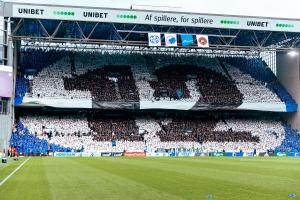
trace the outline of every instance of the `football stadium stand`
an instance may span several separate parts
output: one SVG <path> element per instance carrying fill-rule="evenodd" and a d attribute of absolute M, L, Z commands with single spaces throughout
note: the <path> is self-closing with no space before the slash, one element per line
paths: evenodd
<path fill-rule="evenodd" d="M 139 117 L 130 119 L 122 117 L 114 118 L 105 118 L 90 113 L 89 116 L 55 116 L 29 115 L 21 116 L 16 126 L 15 132 L 12 137 L 11 145 L 17 149 L 19 153 L 44 154 L 47 152 L 61 152 L 80 151 L 84 150 L 87 152 L 120 152 L 129 151 L 140 152 L 149 151 L 153 152 L 161 150 L 187 149 L 191 149 L 204 152 L 220 152 L 224 151 L 229 152 L 252 152 L 255 148 L 258 152 L 265 152 L 269 150 L 274 150 L 286 152 L 299 152 L 299 147 L 300 137 L 298 132 L 285 124 L 279 119 L 248 119 L 207 117 L 203 118 L 167 118 Z M 117 147 L 112 146 L 112 141 L 116 141 Z"/>
<path fill-rule="evenodd" d="M 146 55 L 138 54 L 120 54 L 79 52 L 49 51 L 44 52 L 30 49 L 23 49 L 16 84 L 16 94 L 15 103 L 22 108 L 32 104 L 36 105 L 63 108 L 90 108 L 111 109 L 108 105 L 114 103 L 118 105 L 136 103 L 135 110 L 155 109 L 190 110 L 209 110 L 214 109 L 274 111 L 291 112 L 297 110 L 297 103 L 281 84 L 273 73 L 261 59 L 240 57 L 220 57 L 204 55 L 194 56 L 187 55 L 183 56 L 151 54 Z M 22 114 L 17 121 L 10 145 L 16 148 L 20 154 L 45 154 L 49 152 L 146 152 L 175 151 L 190 150 L 200 152 L 251 152 L 255 150 L 259 152 L 266 152 L 270 150 L 275 150 L 279 152 L 299 152 L 300 134 L 279 117 L 271 118 L 263 118 L 221 117 L 216 114 L 205 118 L 172 116 L 168 117 L 147 116 L 147 114 L 128 117 L 107 117 L 100 114 L 84 112 L 76 115 L 68 115 Z M 124 107 L 117 106 L 113 109 L 122 111 Z"/>
<path fill-rule="evenodd" d="M 61 53 L 67 55 L 61 58 L 49 56 L 53 63 L 47 65 L 40 59 L 29 59 L 23 64 L 17 79 L 16 90 L 16 105 L 24 105 L 34 102 L 43 106 L 60 107 L 91 108 L 100 103 L 104 109 L 108 103 L 114 103 L 118 105 L 129 103 L 139 103 L 138 109 L 162 109 L 193 110 L 219 108 L 290 112 L 297 110 L 297 103 L 279 82 L 273 73 L 260 59 L 234 58 L 221 58 L 202 56 L 194 58 L 189 56 L 183 57 L 168 55 L 164 56 L 154 55 L 133 55 L 82 53 Z M 37 56 L 34 49 L 30 55 L 27 48 L 24 55 Z M 39 54 L 43 57 L 48 56 L 49 53 Z M 26 69 L 25 65 L 31 66 Z"/>
<path fill-rule="evenodd" d="M 164 0 L 78 0 L 74 1 L 44 0 L 0 0 L 0 200 L 57 199 L 100 199 L 107 200 L 116 199 L 167 200 L 199 199 L 260 200 L 299 199 L 300 191 L 300 73 L 300 12 L 296 1 L 246 1 Z"/>

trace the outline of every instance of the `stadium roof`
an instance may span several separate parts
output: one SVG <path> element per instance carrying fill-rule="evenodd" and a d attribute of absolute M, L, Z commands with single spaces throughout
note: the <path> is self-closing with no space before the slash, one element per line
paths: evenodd
<path fill-rule="evenodd" d="M 250 16 L 255 17 L 279 18 L 288 19 L 300 19 L 300 14 L 299 10 L 300 4 L 299 0 L 287 0 L 283 1 L 269 0 L 253 0 L 249 1 L 237 0 L 170 0 L 151 0 L 151 2 L 148 0 L 81 0 L 72 1 L 63 0 L 5 0 L 2 2 L 22 3 L 29 4 L 69 6 L 89 7 L 93 8 L 98 7 L 128 9 L 132 7 L 135 9 L 152 10 L 183 12 L 200 13 L 204 13 L 224 15 Z"/>
<path fill-rule="evenodd" d="M 148 47 L 147 33 L 151 32 L 170 33 L 176 33 L 207 34 L 210 39 L 210 47 L 216 49 L 247 50 L 257 50 L 261 51 L 273 49 L 285 49 L 296 48 L 300 42 L 300 22 L 296 18 L 300 18 L 300 13 L 296 12 L 295 5 L 288 4 L 282 10 L 282 3 L 266 0 L 260 3 L 256 0 L 252 0 L 248 5 L 235 0 L 221 1 L 214 0 L 206 1 L 202 0 L 194 1 L 190 0 L 180 1 L 163 1 L 163 4 L 156 0 L 151 1 L 151 6 L 145 5 L 147 1 L 141 0 L 137 1 L 121 0 L 123 1 L 111 0 L 92 1 L 88 0 L 67 1 L 47 0 L 26 0 L 22 1 L 15 0 L 11 1 L 5 1 L 3 14 L 13 20 L 11 37 L 18 40 L 61 43 L 68 42 L 82 44 L 99 44 Z M 161 17 L 161 21 L 155 21 L 156 17 Z M 177 20 L 172 21 L 164 20 L 168 18 Z M 152 20 L 146 18 L 153 14 Z M 184 16 L 188 21 L 181 21 Z M 293 0 L 285 0 L 286 4 Z M 197 45 L 190 48 L 196 49 Z M 199 21 L 193 23 L 194 19 Z"/>

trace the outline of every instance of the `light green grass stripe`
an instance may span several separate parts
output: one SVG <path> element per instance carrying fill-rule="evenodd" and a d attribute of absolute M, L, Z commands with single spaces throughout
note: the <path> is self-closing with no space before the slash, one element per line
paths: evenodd
<path fill-rule="evenodd" d="M 0 182 L 0 187 L 8 180 L 20 169 L 23 165 L 25 165 L 28 160 L 30 160 L 30 158 L 28 158 L 24 161 L 13 171 L 5 178 Z"/>
<path fill-rule="evenodd" d="M 108 172 L 102 169 L 97 160 L 90 162 L 89 161 L 77 162 L 83 160 L 79 159 L 63 158 L 58 158 L 57 162 L 71 167 L 57 169 L 54 165 L 48 166 L 49 170 L 50 171 L 54 170 L 60 173 L 59 177 L 54 177 L 49 173 L 47 173 L 51 191 L 55 199 L 69 199 L 69 192 L 66 192 L 65 188 L 72 188 L 72 195 L 74 199 L 80 199 L 84 198 L 88 199 L 96 199 L 96 197 L 103 199 L 143 199 L 147 200 L 156 199 L 173 199 L 184 200 L 181 197 L 169 194 L 163 191 L 154 189 L 145 185 L 118 174 Z"/>

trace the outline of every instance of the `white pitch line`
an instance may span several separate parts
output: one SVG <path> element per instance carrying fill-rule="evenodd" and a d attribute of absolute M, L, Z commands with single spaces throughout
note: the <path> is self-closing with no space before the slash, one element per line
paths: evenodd
<path fill-rule="evenodd" d="M 0 182 L 0 188 L 10 177 L 11 179 L 12 174 L 13 176 L 15 172 L 16 173 L 27 161 L 31 159 L 31 157 L 27 159 L 22 163 L 11 173 L 3 180 Z"/>

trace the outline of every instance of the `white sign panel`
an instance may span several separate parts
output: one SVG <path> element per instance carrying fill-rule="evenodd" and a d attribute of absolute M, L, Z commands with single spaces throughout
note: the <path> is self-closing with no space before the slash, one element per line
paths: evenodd
<path fill-rule="evenodd" d="M 209 47 L 209 40 L 207 35 L 196 35 L 198 47 L 207 48 Z"/>
<path fill-rule="evenodd" d="M 165 43 L 167 47 L 176 47 L 177 45 L 177 38 L 176 34 L 165 34 Z"/>
<path fill-rule="evenodd" d="M 125 23 L 138 24 L 152 24 L 157 25 L 180 26 L 201 27 L 222 28 L 237 29 L 256 30 L 277 31 L 296 32 L 300 32 L 300 22 L 295 20 L 282 20 L 262 18 L 248 17 L 218 16 L 214 15 L 207 15 L 183 13 L 143 11 L 128 10 L 102 9 L 94 9 L 71 7 L 36 6 L 30 5 L 14 4 L 13 7 L 12 17 L 23 18 L 53 19 L 60 20 L 75 20 L 80 21 L 103 22 Z"/>
<path fill-rule="evenodd" d="M 161 46 L 161 37 L 160 33 L 148 33 L 148 36 L 149 46 Z"/>
<path fill-rule="evenodd" d="M 235 0 L 186 0 L 151 0 L 151 3 L 147 0 L 78 0 L 74 1 L 60 0 L 2 0 L 5 2 L 38 5 L 52 5 L 59 6 L 84 7 L 97 8 L 101 7 L 110 8 L 127 9 L 131 7 L 134 9 L 144 10 L 165 11 L 172 11 L 196 13 L 206 13 L 218 15 L 247 16 L 256 17 L 260 16 L 261 17 L 273 18 L 300 19 L 300 11 L 299 13 L 300 2 L 296 0 L 286 0 L 282 1 L 270 0 L 253 0 L 249 1 Z"/>

